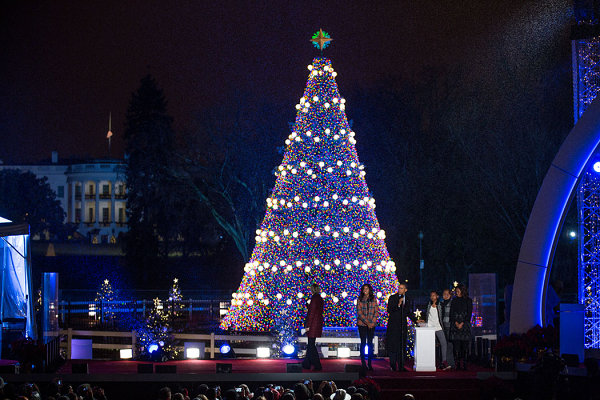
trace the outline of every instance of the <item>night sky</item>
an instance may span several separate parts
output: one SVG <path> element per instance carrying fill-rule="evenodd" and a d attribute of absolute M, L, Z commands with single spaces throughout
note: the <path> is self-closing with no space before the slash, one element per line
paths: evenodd
<path fill-rule="evenodd" d="M 34 162 L 47 158 L 52 150 L 58 150 L 61 157 L 105 157 L 107 153 L 106 135 L 109 111 L 113 116 L 113 156 L 123 157 L 122 136 L 126 109 L 131 95 L 144 75 L 151 73 L 164 90 L 178 132 L 188 131 L 196 114 L 238 90 L 271 97 L 282 104 L 289 104 L 289 115 L 282 116 L 291 121 L 296 113 L 294 107 L 304 88 L 307 74 L 306 66 L 318 53 L 309 42 L 311 34 L 320 28 L 330 33 L 335 42 L 326 51 L 339 75 L 337 80 L 342 94 L 356 87 L 367 87 L 385 76 L 401 76 L 408 80 L 424 68 L 455 65 L 474 74 L 486 75 L 488 63 L 501 58 L 510 63 L 529 63 L 539 52 L 556 46 L 568 54 L 570 44 L 568 34 L 572 16 L 570 1 L 492 1 L 470 0 L 461 1 L 325 2 L 290 1 L 254 2 L 161 2 L 129 0 L 116 2 L 102 1 L 4 2 L 0 23 L 2 55 L 0 88 L 1 132 L 0 159 L 6 162 Z M 282 141 L 273 145 L 280 146 L 288 132 L 281 132 Z M 352 118 L 352 103 L 346 111 Z"/>

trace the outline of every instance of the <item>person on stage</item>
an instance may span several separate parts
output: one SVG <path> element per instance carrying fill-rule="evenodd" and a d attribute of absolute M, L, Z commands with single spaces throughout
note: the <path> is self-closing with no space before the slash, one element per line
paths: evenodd
<path fill-rule="evenodd" d="M 439 294 L 436 290 L 430 292 L 430 302 L 428 303 L 427 310 L 423 319 L 418 321 L 421 324 L 425 323 L 427 327 L 435 328 L 435 336 L 441 348 L 441 354 L 442 362 L 439 368 L 443 370 L 447 370 L 451 369 L 447 362 L 447 343 L 443 328 L 443 316 L 442 307 L 439 303 Z"/>
<path fill-rule="evenodd" d="M 467 370 L 466 359 L 468 347 L 471 339 L 471 331 L 472 301 L 469 297 L 467 288 L 464 284 L 460 284 L 455 290 L 456 296 L 452 301 L 450 312 L 450 339 L 453 343 L 454 349 L 454 356 L 457 369 Z"/>
<path fill-rule="evenodd" d="M 316 339 L 322 335 L 323 321 L 323 311 L 324 303 L 321 294 L 321 290 L 318 284 L 312 283 L 311 290 L 312 295 L 304 325 L 306 333 L 308 339 L 308 343 L 306 355 L 302 365 L 304 369 L 310 369 L 311 365 L 316 372 L 322 369 L 322 368 L 316 346 Z"/>
<path fill-rule="evenodd" d="M 453 345 L 450 339 L 450 313 L 452 301 L 453 299 L 452 292 L 449 288 L 445 288 L 442 293 L 442 300 L 440 303 L 440 308 L 442 312 L 442 316 L 443 328 L 445 336 L 447 343 L 447 361 L 449 366 L 453 369 L 455 368 L 455 364 L 453 352 Z"/>
<path fill-rule="evenodd" d="M 372 371 L 373 340 L 374 336 L 375 328 L 379 314 L 379 305 L 377 300 L 375 297 L 372 286 L 366 282 L 361 288 L 357 303 L 357 323 L 361 341 L 360 348 L 361 362 L 363 369 Z M 365 345 L 368 345 L 368 366 L 365 361 Z"/>
<path fill-rule="evenodd" d="M 389 354 L 391 370 L 396 371 L 405 372 L 404 368 L 406 352 L 406 348 L 408 333 L 408 327 L 407 318 L 410 318 L 415 325 L 417 321 L 413 313 L 413 306 L 412 301 L 406 297 L 407 287 L 406 283 L 400 283 L 398 287 L 398 292 L 390 296 L 388 300 L 387 311 L 389 315 L 386 339 L 386 347 Z"/>

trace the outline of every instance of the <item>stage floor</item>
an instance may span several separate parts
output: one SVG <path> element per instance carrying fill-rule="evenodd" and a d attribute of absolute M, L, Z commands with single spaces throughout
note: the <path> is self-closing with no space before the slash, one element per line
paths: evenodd
<path fill-rule="evenodd" d="M 345 372 L 347 364 L 360 367 L 360 359 L 322 359 L 323 370 L 319 371 L 304 371 L 299 373 L 286 373 L 287 363 L 297 363 L 302 360 L 288 359 L 232 359 L 230 360 L 183 360 L 152 364 L 176 366 L 176 373 L 137 373 L 138 364 L 148 364 L 148 362 L 128 361 L 73 360 L 68 362 L 53 374 L 2 375 L 6 382 L 49 382 L 56 377 L 74 385 L 85 382 L 119 391 L 136 383 L 143 384 L 146 390 L 155 393 L 162 385 L 191 387 L 199 383 L 217 384 L 225 388 L 247 382 L 251 387 L 269 383 L 288 385 L 308 379 L 318 383 L 323 380 L 333 380 L 345 388 L 360 377 L 358 372 Z M 437 398 L 443 393 L 446 400 L 478 398 L 487 378 L 494 376 L 493 371 L 472 365 L 469 371 L 452 371 L 418 372 L 407 370 L 401 373 L 390 371 L 387 359 L 378 359 L 373 362 L 374 371 L 368 371 L 367 376 L 375 380 L 382 390 L 380 400 L 401 398 L 405 393 L 413 393 L 420 400 Z M 73 373 L 73 364 L 88 363 L 89 374 Z M 232 373 L 216 373 L 216 363 L 232 364 Z"/>

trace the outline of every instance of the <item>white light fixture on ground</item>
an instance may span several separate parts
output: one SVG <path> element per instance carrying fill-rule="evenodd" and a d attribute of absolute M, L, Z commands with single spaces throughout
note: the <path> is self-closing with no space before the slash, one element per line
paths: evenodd
<path fill-rule="evenodd" d="M 185 352 L 185 357 L 188 359 L 198 359 L 200 355 L 200 349 L 196 347 L 188 347 Z"/>
<path fill-rule="evenodd" d="M 269 358 L 270 356 L 270 349 L 267 347 L 258 347 L 257 350 L 257 357 L 260 358 Z"/>
<path fill-rule="evenodd" d="M 350 356 L 350 348 L 346 347 L 339 347 L 337 350 L 337 354 L 338 358 L 349 358 Z"/>
<path fill-rule="evenodd" d="M 122 359 L 129 359 L 133 358 L 133 352 L 131 348 L 127 348 L 129 349 L 120 349 L 119 351 L 121 360 Z"/>

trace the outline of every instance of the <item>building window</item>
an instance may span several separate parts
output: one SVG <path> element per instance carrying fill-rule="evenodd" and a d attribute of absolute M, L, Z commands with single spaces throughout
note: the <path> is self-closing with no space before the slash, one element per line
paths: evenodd
<path fill-rule="evenodd" d="M 119 208 L 118 215 L 119 215 L 119 219 L 118 221 L 119 223 L 123 223 L 125 222 L 125 218 L 124 213 L 125 209 L 123 208 Z"/>
<path fill-rule="evenodd" d="M 81 186 L 79 185 L 75 185 L 75 193 L 77 196 L 81 196 Z"/>
<path fill-rule="evenodd" d="M 102 210 L 102 219 L 105 223 L 109 221 L 109 208 L 105 207 Z"/>
<path fill-rule="evenodd" d="M 118 186 L 118 190 L 120 195 L 124 195 L 125 193 L 125 191 L 124 184 L 119 184 Z"/>
<path fill-rule="evenodd" d="M 88 221 L 89 222 L 91 223 L 94 222 L 94 208 L 90 207 L 88 211 L 89 212 L 88 217 L 89 218 Z"/>
<path fill-rule="evenodd" d="M 103 184 L 102 189 L 102 194 L 107 195 L 109 194 L 109 185 L 107 184 Z"/>
<path fill-rule="evenodd" d="M 64 198 L 64 186 L 58 186 L 57 190 L 58 194 L 57 192 L 57 197 L 62 198 Z"/>
<path fill-rule="evenodd" d="M 90 184 L 89 187 L 89 194 L 92 195 L 94 194 L 94 186 L 95 186 L 94 184 Z"/>
<path fill-rule="evenodd" d="M 80 223 L 81 221 L 81 208 L 76 208 L 75 211 L 75 221 L 76 223 Z"/>

